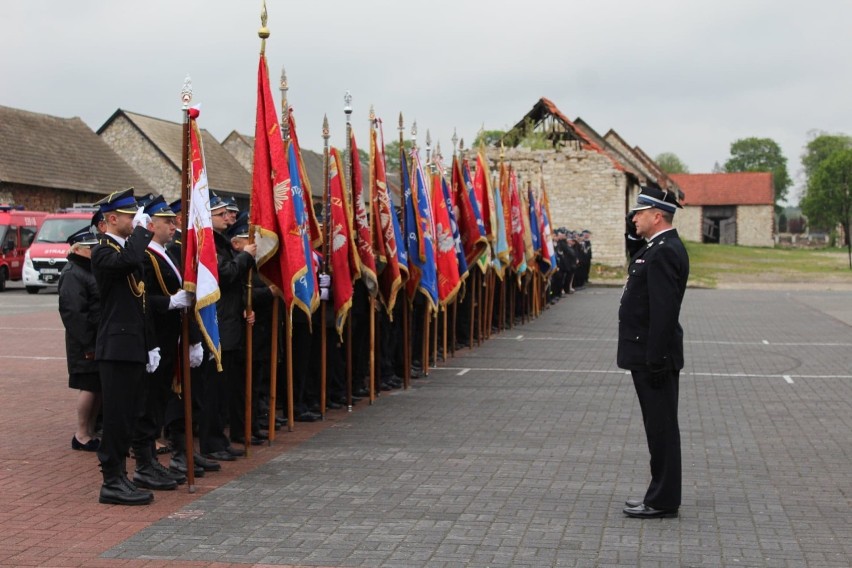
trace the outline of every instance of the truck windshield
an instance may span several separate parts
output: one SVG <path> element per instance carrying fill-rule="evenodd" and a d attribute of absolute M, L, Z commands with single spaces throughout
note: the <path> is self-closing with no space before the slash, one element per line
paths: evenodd
<path fill-rule="evenodd" d="M 0 244 L 1 244 L 6 241 L 5 240 L 5 236 L 8 230 L 9 226 L 7 225 L 0 225 Z"/>
<path fill-rule="evenodd" d="M 43 224 L 36 237 L 35 242 L 40 243 L 65 243 L 69 236 L 79 230 L 89 225 L 90 221 L 83 219 L 47 219 Z"/>

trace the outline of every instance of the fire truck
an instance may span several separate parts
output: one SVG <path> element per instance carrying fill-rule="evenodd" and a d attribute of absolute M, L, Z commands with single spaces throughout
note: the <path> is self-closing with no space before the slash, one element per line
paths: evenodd
<path fill-rule="evenodd" d="M 21 279 L 26 250 L 30 245 L 48 213 L 24 210 L 23 206 L 0 205 L 0 287 L 0 292 L 4 291 L 8 280 L 16 281 Z"/>
<path fill-rule="evenodd" d="M 25 289 L 30 294 L 36 294 L 42 289 L 57 287 L 60 272 L 67 262 L 67 257 L 70 247 L 66 241 L 70 235 L 83 228 L 90 226 L 93 213 L 96 208 L 88 204 L 74 204 L 73 207 L 60 210 L 56 213 L 46 215 L 41 226 L 24 258 L 23 277 Z"/>

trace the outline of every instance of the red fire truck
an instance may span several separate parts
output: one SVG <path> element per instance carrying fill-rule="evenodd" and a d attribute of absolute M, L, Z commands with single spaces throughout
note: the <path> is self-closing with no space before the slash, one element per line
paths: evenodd
<path fill-rule="evenodd" d="M 47 214 L 49 213 L 23 210 L 23 206 L 0 205 L 0 292 L 5 290 L 7 280 L 17 281 L 21 280 L 25 254 Z"/>

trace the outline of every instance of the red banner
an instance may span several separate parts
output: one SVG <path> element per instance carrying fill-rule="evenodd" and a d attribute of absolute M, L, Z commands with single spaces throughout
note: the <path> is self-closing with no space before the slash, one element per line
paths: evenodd
<path fill-rule="evenodd" d="M 455 242 L 447 208 L 447 204 L 443 194 L 441 173 L 436 173 L 431 176 L 431 196 L 433 216 L 435 227 L 435 248 L 438 288 L 438 298 L 441 305 L 446 305 L 454 299 L 460 287 L 461 282 L 459 272 L 458 261 L 456 257 Z"/>
<path fill-rule="evenodd" d="M 330 264 L 332 276 L 332 292 L 335 311 L 335 326 L 341 337 L 348 313 L 352 305 L 353 281 L 359 274 L 356 255 L 353 243 L 348 202 L 341 174 L 344 170 L 342 161 L 337 150 L 332 147 L 330 157 L 330 222 L 328 232 L 330 243 Z"/>
<path fill-rule="evenodd" d="M 396 214 L 388 191 L 385 168 L 384 149 L 378 138 L 378 134 L 375 128 L 371 128 L 370 147 L 370 196 L 372 219 L 372 239 L 374 244 L 379 278 L 379 289 L 382 302 L 389 316 L 392 314 L 398 292 L 402 285 L 402 274 L 398 260 L 398 254 L 392 216 Z"/>

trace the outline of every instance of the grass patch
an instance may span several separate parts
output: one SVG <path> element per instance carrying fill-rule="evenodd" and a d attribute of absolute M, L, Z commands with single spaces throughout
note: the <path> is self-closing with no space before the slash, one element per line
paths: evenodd
<path fill-rule="evenodd" d="M 733 245 L 706 244 L 684 241 L 690 258 L 690 286 L 713 287 L 723 283 L 792 282 L 821 282 L 826 281 L 852 283 L 852 275 L 846 249 L 804 249 L 749 247 Z M 624 279 L 624 267 L 614 268 L 595 265 L 592 279 L 615 280 Z"/>

